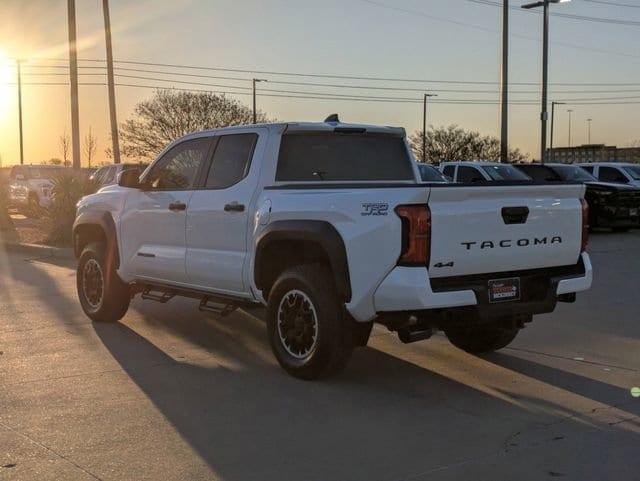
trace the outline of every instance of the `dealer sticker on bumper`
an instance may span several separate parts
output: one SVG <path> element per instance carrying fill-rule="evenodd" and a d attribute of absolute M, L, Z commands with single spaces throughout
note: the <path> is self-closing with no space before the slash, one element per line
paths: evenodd
<path fill-rule="evenodd" d="M 492 280 L 488 281 L 489 302 L 494 303 L 518 300 L 520 299 L 520 278 L 510 278 L 508 279 Z"/>

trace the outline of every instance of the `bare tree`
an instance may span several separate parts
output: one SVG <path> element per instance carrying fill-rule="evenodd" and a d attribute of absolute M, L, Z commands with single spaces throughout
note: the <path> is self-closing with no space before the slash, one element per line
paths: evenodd
<path fill-rule="evenodd" d="M 91 162 L 96 152 L 97 148 L 97 138 L 92 134 L 91 127 L 89 127 L 89 133 L 85 136 L 83 145 L 83 149 L 86 157 L 88 161 L 88 167 L 91 168 Z"/>
<path fill-rule="evenodd" d="M 121 124 L 120 133 L 122 144 L 121 151 L 126 157 L 139 159 L 155 157 L 168 143 L 186 134 L 197 131 L 234 125 L 252 124 L 252 110 L 239 102 L 225 96 L 204 92 L 177 92 L 169 90 L 158 90 L 151 99 L 140 102 L 135 108 L 133 117 Z M 267 117 L 260 111 L 257 116 L 259 122 L 267 122 Z M 111 151 L 106 150 L 108 156 Z"/>
<path fill-rule="evenodd" d="M 636 140 L 629 143 L 629 147 L 636 148 L 640 148 L 640 139 Z"/>
<path fill-rule="evenodd" d="M 71 141 L 69 136 L 66 131 L 59 137 L 60 151 L 62 155 L 65 167 L 69 167 L 69 155 L 71 147 Z"/>
<path fill-rule="evenodd" d="M 497 137 L 483 136 L 477 132 L 465 130 L 455 125 L 435 128 L 431 126 L 426 135 L 426 157 L 428 163 L 437 163 L 445 161 L 474 160 L 483 160 L 500 161 L 500 141 Z M 417 159 L 423 159 L 422 144 L 422 129 L 409 136 L 409 143 Z M 524 154 L 518 149 L 509 149 L 509 161 L 520 161 L 528 159 L 528 155 Z"/>

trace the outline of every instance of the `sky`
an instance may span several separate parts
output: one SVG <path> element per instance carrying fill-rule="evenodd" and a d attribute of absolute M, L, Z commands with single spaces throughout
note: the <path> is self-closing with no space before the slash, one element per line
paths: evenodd
<path fill-rule="evenodd" d="M 117 77 L 116 83 L 217 90 L 221 88 L 178 83 L 187 81 L 249 87 L 252 76 L 271 80 L 258 85 L 258 106 L 272 118 L 284 121 L 319 121 L 337 111 L 343 121 L 402 126 L 410 133 L 422 126 L 422 90 L 438 94 L 428 107 L 428 123 L 437 126 L 456 124 L 489 135 L 499 135 L 500 119 L 498 101 L 501 51 L 501 13 L 500 1 L 444 0 L 164 0 L 110 0 L 114 58 L 119 60 L 243 70 L 418 80 L 422 82 L 381 81 L 217 71 L 120 64 L 115 66 L 167 72 L 232 77 L 240 80 L 211 79 L 119 70 L 117 74 L 150 77 L 154 80 Z M 553 7 L 553 13 L 631 21 L 629 26 L 553 16 L 551 20 L 550 100 L 577 99 L 570 105 L 557 107 L 555 145 L 568 145 L 569 109 L 572 109 L 572 145 L 587 143 L 587 118 L 592 118 L 591 142 L 623 146 L 640 139 L 640 0 L 610 0 L 626 7 L 588 0 L 577 0 Z M 19 163 L 17 91 L 13 58 L 24 58 L 22 91 L 25 163 L 39 163 L 52 157 L 61 157 L 59 137 L 70 130 L 69 85 L 27 85 L 35 83 L 68 83 L 65 68 L 42 68 L 43 64 L 64 66 L 68 57 L 67 0 L 0 0 L 0 154 L 3 166 Z M 509 107 L 510 145 L 537 157 L 540 131 L 541 15 L 515 9 L 511 11 L 510 63 L 511 99 L 529 102 Z M 108 161 L 103 151 L 110 146 L 107 89 L 105 85 L 80 85 L 80 113 L 81 139 L 92 129 L 98 140 L 97 162 Z M 76 0 L 79 59 L 105 59 L 105 49 L 101 0 Z M 307 99 L 266 96 L 268 90 L 287 90 L 417 100 L 413 102 L 386 102 Z M 129 119 L 137 102 L 153 95 L 153 89 L 118 86 L 116 91 L 119 122 Z M 380 90 L 277 84 L 278 81 L 304 82 L 410 90 Z M 80 77 L 80 82 L 105 83 L 104 70 L 83 68 L 80 73 L 99 73 Z M 606 105 L 580 105 L 593 98 L 611 98 Z M 232 95 L 250 106 L 250 95 Z M 490 105 L 464 103 L 460 100 L 488 101 Z M 81 61 L 80 66 L 98 66 L 103 64 Z M 55 76 L 35 75 L 44 72 L 59 73 Z M 512 7 L 522 3 L 511 0 Z"/>

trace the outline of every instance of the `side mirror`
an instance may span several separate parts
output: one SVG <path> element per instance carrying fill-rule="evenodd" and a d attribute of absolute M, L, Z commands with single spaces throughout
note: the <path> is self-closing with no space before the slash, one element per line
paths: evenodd
<path fill-rule="evenodd" d="M 140 171 L 137 169 L 126 169 L 119 173 L 117 181 L 118 185 L 122 187 L 138 189 L 142 187 L 139 177 L 140 177 Z"/>

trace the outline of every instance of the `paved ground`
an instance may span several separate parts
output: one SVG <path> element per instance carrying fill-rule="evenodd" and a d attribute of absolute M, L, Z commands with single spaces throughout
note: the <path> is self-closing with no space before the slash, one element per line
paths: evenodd
<path fill-rule="evenodd" d="M 519 336 L 512 348 L 478 359 L 455 349 L 442 337 L 406 346 L 385 331 L 376 329 L 369 348 L 358 351 L 344 375 L 325 383 L 306 383 L 289 378 L 277 367 L 266 343 L 263 323 L 253 315 L 241 312 L 224 319 L 198 313 L 192 301 L 174 301 L 167 305 L 138 301 L 121 324 L 93 326 L 83 315 L 76 300 L 72 266 L 13 254 L 0 254 L 0 479 L 17 480 L 198 480 L 213 479 L 241 481 L 426 480 L 640 480 L 640 400 L 630 396 L 630 387 L 640 385 L 640 231 L 623 235 L 600 234 L 591 238 L 596 277 L 594 289 L 573 305 L 563 305 L 552 315 L 542 316 Z"/>

